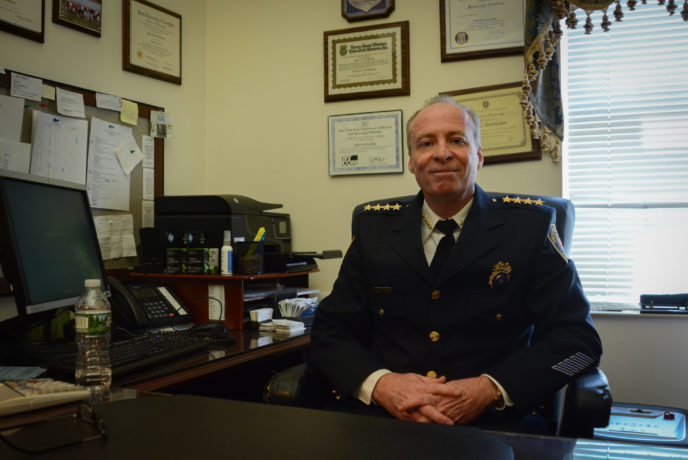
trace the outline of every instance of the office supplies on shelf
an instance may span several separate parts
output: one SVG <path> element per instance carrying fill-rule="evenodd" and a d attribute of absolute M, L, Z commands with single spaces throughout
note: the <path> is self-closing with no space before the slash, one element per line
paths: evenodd
<path fill-rule="evenodd" d="M 0 416 L 71 402 L 89 398 L 89 390 L 84 387 L 61 381 L 45 378 L 35 379 L 8 381 L 0 384 Z"/>

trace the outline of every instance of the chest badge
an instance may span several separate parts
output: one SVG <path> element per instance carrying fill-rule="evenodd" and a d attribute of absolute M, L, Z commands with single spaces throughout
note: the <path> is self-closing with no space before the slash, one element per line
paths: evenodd
<path fill-rule="evenodd" d="M 493 267 L 492 272 L 489 279 L 489 284 L 491 288 L 498 288 L 504 286 L 510 282 L 510 278 L 512 270 L 511 266 L 508 262 L 504 262 L 500 261 Z"/>

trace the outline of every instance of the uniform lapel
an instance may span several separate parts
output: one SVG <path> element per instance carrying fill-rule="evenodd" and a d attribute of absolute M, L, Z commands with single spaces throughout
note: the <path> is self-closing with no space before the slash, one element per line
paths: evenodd
<path fill-rule="evenodd" d="M 392 228 L 392 234 L 390 243 L 392 247 L 407 264 L 421 276 L 431 281 L 432 279 L 422 245 L 420 229 L 421 223 L 421 212 L 423 200 L 422 193 L 419 193 L 415 198 L 406 205 L 398 222 Z"/>
<path fill-rule="evenodd" d="M 491 199 L 477 184 L 472 206 L 462 228 L 456 245 L 445 268 L 437 281 L 440 283 L 449 278 L 453 277 L 497 244 L 499 240 L 497 228 L 502 225 L 501 218 L 495 213 L 491 211 Z"/>

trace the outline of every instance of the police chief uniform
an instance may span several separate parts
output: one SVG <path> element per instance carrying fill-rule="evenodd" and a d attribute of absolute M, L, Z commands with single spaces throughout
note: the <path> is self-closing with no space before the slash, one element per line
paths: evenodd
<path fill-rule="evenodd" d="M 336 391 L 346 398 L 373 372 L 380 369 L 431 376 L 444 376 L 452 380 L 487 374 L 500 383 L 521 414 L 546 401 L 574 376 L 598 365 L 601 352 L 601 341 L 592 323 L 587 302 L 573 262 L 567 259 L 554 226 L 554 210 L 538 200 L 527 203 L 489 195 L 476 185 L 472 205 L 447 263 L 437 279 L 432 278 L 421 241 L 423 195 L 358 206 L 353 213 L 351 242 L 330 295 L 320 302 L 312 329 L 311 365 L 325 377 Z"/>

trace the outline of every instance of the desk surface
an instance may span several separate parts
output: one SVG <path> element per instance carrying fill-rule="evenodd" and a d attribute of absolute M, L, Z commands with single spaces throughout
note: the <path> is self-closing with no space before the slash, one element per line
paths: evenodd
<path fill-rule="evenodd" d="M 653 459 L 666 458 L 688 459 L 688 450 L 676 448 L 512 434 L 482 431 L 475 428 L 423 424 L 384 418 L 182 395 L 116 401 L 99 407 L 108 437 L 58 449 L 43 455 L 33 455 L 31 458 L 70 459 L 166 458 L 171 459 L 208 458 L 277 459 L 333 459 L 372 458 L 417 459 L 421 458 L 484 459 L 549 460 L 633 458 Z M 0 442 L 0 459 L 28 458 Z"/>

